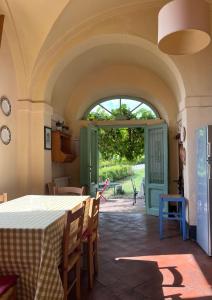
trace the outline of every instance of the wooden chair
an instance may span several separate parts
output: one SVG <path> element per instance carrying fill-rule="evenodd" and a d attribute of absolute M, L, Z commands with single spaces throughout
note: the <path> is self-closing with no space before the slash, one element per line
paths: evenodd
<path fill-rule="evenodd" d="M 53 189 L 53 194 L 56 195 L 84 195 L 85 193 L 85 187 L 60 187 L 54 186 Z"/>
<path fill-rule="evenodd" d="M 7 193 L 4 193 L 0 195 L 0 203 L 7 202 Z"/>
<path fill-rule="evenodd" d="M 83 223 L 84 215 L 85 203 L 83 203 L 81 208 L 74 212 L 70 211 L 67 212 L 67 220 L 66 225 L 64 230 L 63 243 L 63 259 L 61 267 L 61 274 L 64 291 L 64 300 L 67 300 L 71 290 L 75 285 L 76 295 L 76 300 L 80 300 L 80 280 L 81 258 L 81 245 L 82 237 Z M 69 277 L 71 271 L 75 271 L 75 277 L 70 284 Z"/>
<path fill-rule="evenodd" d="M 49 195 L 54 195 L 54 190 L 55 184 L 52 182 L 50 182 L 46 184 L 47 186 L 47 190 Z"/>
<path fill-rule="evenodd" d="M 7 276 L 0 276 L 0 300 L 16 300 L 16 292 L 17 276 L 13 275 L 9 275 Z"/>
<path fill-rule="evenodd" d="M 83 241 L 84 245 L 86 243 L 87 253 L 86 251 L 87 258 L 88 278 L 88 284 L 89 288 L 92 288 L 93 286 L 94 275 L 98 273 L 98 231 L 99 213 L 100 197 L 96 198 L 98 199 L 92 198 L 90 204 L 89 216 L 88 229 L 84 232 L 83 237 Z"/>

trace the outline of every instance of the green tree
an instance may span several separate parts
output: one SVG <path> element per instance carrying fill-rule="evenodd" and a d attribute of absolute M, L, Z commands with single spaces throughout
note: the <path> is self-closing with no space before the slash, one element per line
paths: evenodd
<path fill-rule="evenodd" d="M 144 157 L 144 128 L 99 128 L 99 149 L 102 159 L 105 160 L 121 161 L 125 160 L 129 162 L 141 162 Z M 111 110 L 111 114 L 110 114 L 100 107 L 94 112 L 90 112 L 88 116 L 88 120 L 119 120 L 126 119 L 124 120 L 137 119 L 155 119 L 155 114 L 150 110 L 146 109 L 142 107 L 134 113 L 128 109 L 124 103 L 120 108 Z"/>

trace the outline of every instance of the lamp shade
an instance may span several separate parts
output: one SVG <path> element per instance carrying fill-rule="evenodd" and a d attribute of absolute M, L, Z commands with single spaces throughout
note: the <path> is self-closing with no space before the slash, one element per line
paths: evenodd
<path fill-rule="evenodd" d="M 202 0 L 173 0 L 162 7 L 159 13 L 158 20 L 158 46 L 160 50 L 168 54 L 180 55 L 187 54 L 193 54 L 205 48 L 210 42 L 210 24 L 209 5 L 206 1 Z"/>
<path fill-rule="evenodd" d="M 3 30 L 4 16 L 5 15 L 0 15 L 0 46 L 1 44 L 2 34 Z"/>

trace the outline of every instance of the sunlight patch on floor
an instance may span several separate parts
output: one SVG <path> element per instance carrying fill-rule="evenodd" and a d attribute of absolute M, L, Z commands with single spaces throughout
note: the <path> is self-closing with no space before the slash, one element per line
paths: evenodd
<path fill-rule="evenodd" d="M 162 276 L 162 281 L 161 286 L 165 299 L 194 299 L 198 299 L 210 296 L 212 300 L 212 290 L 211 286 L 208 282 L 201 270 L 197 261 L 196 260 L 194 255 L 190 254 L 173 254 L 169 255 L 156 255 L 146 256 L 124 257 L 119 257 L 115 258 L 116 262 L 123 260 L 143 262 L 143 261 L 156 263 L 158 270 Z M 173 298 L 174 295 L 180 298 Z"/>

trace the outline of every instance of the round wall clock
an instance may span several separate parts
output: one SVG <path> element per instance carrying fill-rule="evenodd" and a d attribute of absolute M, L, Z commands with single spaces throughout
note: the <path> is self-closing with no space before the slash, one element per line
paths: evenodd
<path fill-rule="evenodd" d="M 10 143 L 11 139 L 11 134 L 10 129 L 6 126 L 5 125 L 1 127 L 0 130 L 0 137 L 2 141 L 5 145 L 8 145 Z"/>
<path fill-rule="evenodd" d="M 8 98 L 4 96 L 2 96 L 0 100 L 0 105 L 3 113 L 7 116 L 9 116 L 11 113 L 11 104 Z"/>

